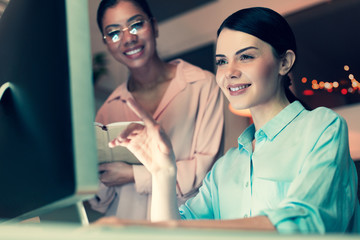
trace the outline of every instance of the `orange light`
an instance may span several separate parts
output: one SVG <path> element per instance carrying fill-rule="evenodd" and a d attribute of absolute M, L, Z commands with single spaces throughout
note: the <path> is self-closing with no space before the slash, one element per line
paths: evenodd
<path fill-rule="evenodd" d="M 307 78 L 305 77 L 303 77 L 301 81 L 303 82 L 301 83 L 306 83 L 307 82 Z"/>
<path fill-rule="evenodd" d="M 332 84 L 333 83 L 325 82 L 325 86 L 324 84 L 325 89 L 331 89 L 333 87 Z"/>
<path fill-rule="evenodd" d="M 338 82 L 334 82 L 333 85 L 334 89 L 335 88 L 339 87 L 339 83 Z"/>
<path fill-rule="evenodd" d="M 344 68 L 345 71 L 349 71 L 349 66 L 347 65 L 345 65 Z"/>
<path fill-rule="evenodd" d="M 232 107 L 232 106 L 229 102 L 229 108 L 230 112 L 231 112 L 236 115 L 244 117 L 247 117 L 251 118 L 251 114 L 249 109 L 244 109 L 238 110 Z"/>
<path fill-rule="evenodd" d="M 312 83 L 313 85 L 317 84 L 317 80 L 313 79 L 315 80 L 312 80 Z"/>

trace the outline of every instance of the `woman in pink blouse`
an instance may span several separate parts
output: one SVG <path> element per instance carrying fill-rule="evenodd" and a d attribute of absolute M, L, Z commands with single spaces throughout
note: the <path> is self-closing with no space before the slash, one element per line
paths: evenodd
<path fill-rule="evenodd" d="M 109 97 L 97 113 L 96 121 L 105 124 L 122 121 L 138 121 L 140 120 L 121 99 L 133 99 L 147 111 L 162 127 L 170 139 L 176 156 L 177 174 L 177 196 L 179 205 L 196 193 L 204 177 L 222 151 L 223 119 L 223 96 L 215 81 L 213 74 L 179 59 L 166 63 L 159 58 L 156 48 L 156 39 L 158 35 L 158 27 L 145 0 L 103 0 L 100 4 L 98 10 L 98 23 L 109 51 L 116 60 L 128 67 L 130 74 L 128 81 L 119 86 Z M 116 216 L 123 219 L 149 219 L 152 188 L 151 175 L 143 165 L 131 165 L 121 162 L 100 164 L 99 168 L 100 174 L 100 188 L 95 198 L 89 201 L 92 208 L 109 216 Z"/>

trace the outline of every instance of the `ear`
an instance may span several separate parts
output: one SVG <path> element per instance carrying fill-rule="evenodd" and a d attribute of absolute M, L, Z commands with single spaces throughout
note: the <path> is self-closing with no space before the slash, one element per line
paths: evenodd
<path fill-rule="evenodd" d="M 283 76 L 287 74 L 293 66 L 294 63 L 296 58 L 295 53 L 291 50 L 287 50 L 284 56 L 281 60 L 280 63 L 279 74 Z"/>
<path fill-rule="evenodd" d="M 155 38 L 158 38 L 159 35 L 158 24 L 157 20 L 153 17 L 151 21 L 152 21 L 152 24 Z"/>

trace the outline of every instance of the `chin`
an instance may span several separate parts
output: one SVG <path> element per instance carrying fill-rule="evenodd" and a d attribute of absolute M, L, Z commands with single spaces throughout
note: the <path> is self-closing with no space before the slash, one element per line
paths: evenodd
<path fill-rule="evenodd" d="M 248 109 L 249 107 L 249 105 L 244 102 L 234 101 L 229 101 L 232 106 L 235 110 L 239 110 Z"/>
<path fill-rule="evenodd" d="M 133 69 L 140 68 L 146 65 L 145 64 L 146 62 L 142 59 L 135 59 L 137 60 L 129 61 L 128 61 L 126 65 L 129 67 L 127 68 Z"/>

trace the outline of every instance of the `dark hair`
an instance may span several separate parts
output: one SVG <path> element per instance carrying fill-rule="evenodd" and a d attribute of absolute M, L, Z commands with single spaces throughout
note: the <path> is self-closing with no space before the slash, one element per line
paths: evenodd
<path fill-rule="evenodd" d="M 271 45 L 273 49 L 274 56 L 281 59 L 285 54 L 287 50 L 292 50 L 296 54 L 296 40 L 293 32 L 287 21 L 278 13 L 268 8 L 260 7 L 253 7 L 240 10 L 234 13 L 224 20 L 217 32 L 217 36 L 219 36 L 222 30 L 226 28 L 247 33 L 254 36 Z M 283 83 L 287 99 L 291 102 L 299 99 L 290 91 L 289 87 L 291 84 L 291 80 L 287 74 L 283 79 Z"/>
<path fill-rule="evenodd" d="M 99 5 L 97 12 L 97 23 L 101 33 L 103 34 L 102 26 L 103 22 L 103 18 L 106 11 L 109 8 L 115 7 L 119 2 L 124 1 L 132 2 L 133 4 L 139 8 L 147 15 L 149 19 L 153 19 L 153 16 L 149 6 L 146 0 L 102 0 L 100 4 Z"/>

